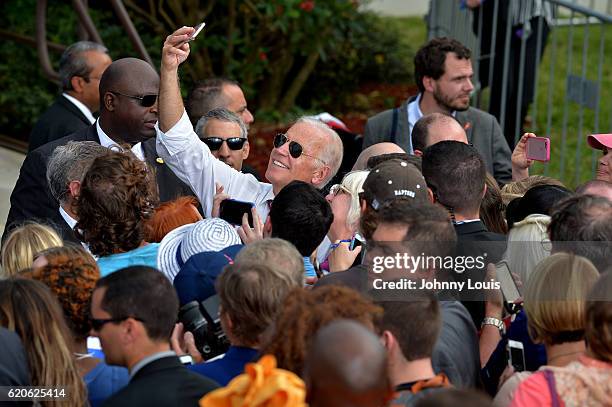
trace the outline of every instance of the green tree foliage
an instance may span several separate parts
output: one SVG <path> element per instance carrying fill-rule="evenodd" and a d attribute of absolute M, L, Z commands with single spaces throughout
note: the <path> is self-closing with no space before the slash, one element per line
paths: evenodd
<path fill-rule="evenodd" d="M 379 17 L 361 10 L 358 0 L 124 0 L 125 5 L 154 63 L 158 64 L 162 40 L 177 27 L 207 21 L 206 29 L 192 44 L 192 55 L 181 71 L 184 92 L 196 81 L 213 76 L 223 76 L 238 80 L 246 90 L 249 99 L 257 110 L 280 112 L 280 117 L 295 107 L 296 100 L 305 108 L 333 104 L 335 98 L 339 102 L 360 83 L 382 81 L 407 81 L 412 52 L 399 45 L 397 29 L 384 23 Z M 25 139 L 37 117 L 52 101 L 57 93 L 57 87 L 43 77 L 35 48 L 4 40 L 0 54 L 0 132 Z M 89 0 L 90 13 L 103 41 L 114 59 L 127 56 L 137 56 L 110 4 L 104 1 Z M 69 2 L 49 2 L 47 14 L 47 40 L 66 45 L 78 40 L 78 20 Z M 34 36 L 36 0 L 7 0 L 0 7 L 6 30 L 23 35 Z M 51 52 L 52 61 L 57 68 L 58 53 Z"/>

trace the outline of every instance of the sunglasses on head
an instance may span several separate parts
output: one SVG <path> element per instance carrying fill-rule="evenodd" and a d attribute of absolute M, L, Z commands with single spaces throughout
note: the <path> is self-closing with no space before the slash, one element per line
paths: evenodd
<path fill-rule="evenodd" d="M 150 107 L 154 105 L 156 103 L 158 95 L 156 94 L 150 94 L 142 96 L 139 96 L 129 95 L 114 91 L 109 91 L 110 93 L 130 98 L 139 100 L 142 107 Z"/>
<path fill-rule="evenodd" d="M 274 147 L 279 148 L 289 141 L 289 152 L 292 157 L 296 159 L 303 155 L 314 159 L 326 164 L 324 161 L 318 158 L 304 152 L 302 145 L 297 142 L 289 140 L 285 134 L 280 133 L 275 136 L 274 141 Z"/>
<path fill-rule="evenodd" d="M 246 138 L 238 137 L 234 137 L 226 139 L 223 139 L 219 137 L 207 137 L 200 139 L 208 146 L 211 151 L 215 151 L 219 150 L 224 142 L 226 142 L 229 149 L 232 150 L 238 150 L 242 149 L 244 145 L 247 140 Z"/>
<path fill-rule="evenodd" d="M 345 187 L 341 184 L 334 184 L 330 189 L 330 193 L 335 196 L 342 192 L 347 194 L 352 195 L 352 193 Z"/>
<path fill-rule="evenodd" d="M 91 318 L 90 316 L 90 322 L 91 326 L 94 331 L 100 331 L 103 327 L 106 324 L 111 322 L 114 323 L 121 322 L 128 319 L 128 318 L 132 318 L 138 321 L 143 322 L 144 322 L 142 319 L 134 317 L 128 316 L 124 317 L 123 317 L 104 319 L 99 319 Z"/>

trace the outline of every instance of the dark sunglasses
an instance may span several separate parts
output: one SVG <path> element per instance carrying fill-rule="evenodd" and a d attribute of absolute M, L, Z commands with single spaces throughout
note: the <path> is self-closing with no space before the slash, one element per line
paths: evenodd
<path fill-rule="evenodd" d="M 289 152 L 292 157 L 296 159 L 303 155 L 312 158 L 321 162 L 326 165 L 326 163 L 321 159 L 311 155 L 304 152 L 302 145 L 294 141 L 290 141 L 285 134 L 280 133 L 275 136 L 274 141 L 274 147 L 279 148 L 289 141 Z"/>
<path fill-rule="evenodd" d="M 141 96 L 139 96 L 129 95 L 114 91 L 109 91 L 110 93 L 119 95 L 130 98 L 139 100 L 142 107 L 150 107 L 154 105 L 156 103 L 158 96 L 157 94 L 152 94 Z"/>
<path fill-rule="evenodd" d="M 247 140 L 246 138 L 239 137 L 235 137 L 224 139 L 217 137 L 209 137 L 200 139 L 208 146 L 211 151 L 216 151 L 220 149 L 224 141 L 226 142 L 229 149 L 232 150 L 238 150 L 242 149 L 244 145 Z"/>
<path fill-rule="evenodd" d="M 121 322 L 129 318 L 132 318 L 138 321 L 143 322 L 144 322 L 142 319 L 134 317 L 128 316 L 124 316 L 126 317 L 111 318 L 107 319 L 99 319 L 91 318 L 90 316 L 90 322 L 92 329 L 96 331 L 100 331 L 104 325 L 111 322 L 114 323 Z"/>

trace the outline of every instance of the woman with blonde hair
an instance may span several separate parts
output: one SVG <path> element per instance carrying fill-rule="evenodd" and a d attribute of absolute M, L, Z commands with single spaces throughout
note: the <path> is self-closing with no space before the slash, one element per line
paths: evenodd
<path fill-rule="evenodd" d="M 87 395 L 85 385 L 79 374 L 71 349 L 71 337 L 58 301 L 43 283 L 18 277 L 14 277 L 0 281 L 0 325 L 15 332 L 20 336 L 27 354 L 32 386 L 65 388 L 66 399 L 60 405 L 82 407 L 87 404 Z M 56 401 L 41 401 L 42 406 L 56 406 Z"/>
<path fill-rule="evenodd" d="M 524 311 L 526 315 L 528 332 L 533 342 L 543 344 L 546 350 L 547 364 L 539 368 L 538 373 L 554 367 L 562 367 L 576 360 L 585 353 L 585 329 L 586 325 L 585 304 L 588 294 L 599 276 L 598 271 L 588 259 L 568 253 L 556 253 L 540 262 L 526 283 L 524 294 Z M 504 383 L 494 400 L 494 406 L 508 406 L 518 386 L 533 374 L 530 372 L 516 372 Z"/>
<path fill-rule="evenodd" d="M 31 267 L 35 255 L 39 252 L 51 247 L 63 246 L 62 240 L 57 233 L 51 227 L 35 223 L 28 223 L 13 230 L 8 236 L 2 246 L 1 258 L 2 262 L 2 271 L 0 275 L 5 278 L 15 275 L 21 270 Z"/>
<path fill-rule="evenodd" d="M 327 235 L 332 244 L 327 254 L 326 259 L 322 264 L 322 268 L 329 271 L 340 271 L 348 269 L 353 263 L 358 256 L 359 251 L 349 251 L 349 245 L 357 233 L 360 217 L 360 208 L 359 193 L 363 191 L 362 186 L 370 171 L 361 170 L 348 172 L 340 184 L 336 184 L 331 187 L 326 199 L 330 204 L 334 216 L 332 224 Z"/>
<path fill-rule="evenodd" d="M 533 214 L 528 216 L 523 220 L 514 224 L 508 234 L 506 251 L 503 257 L 506 261 L 511 272 L 520 279 L 520 283 L 524 286 L 535 267 L 542 260 L 550 255 L 551 251 L 551 243 L 547 233 L 547 229 L 551 219 L 549 215 Z"/>
<path fill-rule="evenodd" d="M 539 407 L 560 405 L 571 406 L 601 407 L 612 405 L 612 305 L 611 301 L 612 287 L 612 273 L 604 273 L 595 284 L 588 296 L 585 308 L 585 337 L 587 345 L 586 353 L 580 355 L 572 361 L 563 366 L 553 365 L 544 370 L 535 373 L 519 385 L 512 402 L 512 406 L 530 406 Z"/>

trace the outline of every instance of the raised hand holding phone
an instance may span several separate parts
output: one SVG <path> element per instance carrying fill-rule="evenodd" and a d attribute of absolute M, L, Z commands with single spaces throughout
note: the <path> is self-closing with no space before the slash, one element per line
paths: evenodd
<path fill-rule="evenodd" d="M 526 155 L 527 159 L 540 161 L 543 162 L 548 162 L 550 159 L 550 139 L 543 137 L 532 137 L 527 140 L 526 147 Z"/>
<path fill-rule="evenodd" d="M 193 32 L 182 44 L 195 40 L 197 36 L 198 36 L 205 26 L 207 24 L 204 22 L 202 22 L 200 23 L 194 27 L 194 31 Z"/>

